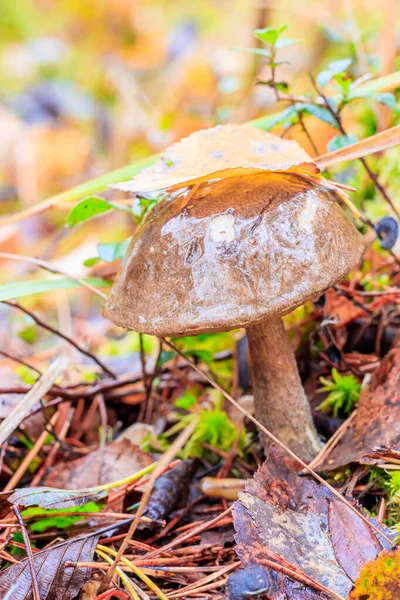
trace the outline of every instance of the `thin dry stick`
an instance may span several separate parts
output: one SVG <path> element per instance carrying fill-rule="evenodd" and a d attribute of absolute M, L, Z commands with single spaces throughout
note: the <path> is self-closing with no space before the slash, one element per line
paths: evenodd
<path fill-rule="evenodd" d="M 159 555 L 189 539 L 208 529 L 228 515 L 233 509 L 233 505 L 218 515 L 212 520 L 200 523 L 199 525 L 190 531 L 179 536 L 169 543 L 164 546 L 150 552 L 144 557 L 147 559 L 152 558 Z"/>
<path fill-rule="evenodd" d="M 115 570 L 135 532 L 141 516 L 150 496 L 153 487 L 156 480 L 160 475 L 168 464 L 173 460 L 179 450 L 183 447 L 190 437 L 198 424 L 198 418 L 195 418 L 188 426 L 185 430 L 184 429 L 164 454 L 158 463 L 150 478 L 133 521 L 124 540 L 119 549 L 112 566 L 107 573 L 104 583 L 109 585 L 113 577 Z"/>
<path fill-rule="evenodd" d="M 32 461 L 38 454 L 42 448 L 48 436 L 49 433 L 46 428 L 40 435 L 32 448 L 28 452 L 16 471 L 7 484 L 4 488 L 5 492 L 12 490 L 16 487 L 30 465 Z M 50 421 L 50 425 L 53 426 L 55 425 L 59 416 L 59 412 L 55 413 Z"/>
<path fill-rule="evenodd" d="M 324 169 L 345 161 L 362 158 L 374 153 L 380 152 L 400 144 L 400 125 L 396 126 L 342 148 L 335 151 L 326 153 L 319 156 L 314 159 L 317 165 L 320 169 Z"/>
<path fill-rule="evenodd" d="M 39 587 L 33 561 L 33 556 L 29 538 L 21 515 L 17 506 L 13 506 L 13 511 L 15 515 L 20 526 L 21 531 L 24 541 L 26 550 L 27 558 L 31 573 L 32 584 L 32 588 L 33 600 L 41 600 L 40 595 Z"/>
<path fill-rule="evenodd" d="M 40 377 L 43 373 L 35 367 L 21 359 L 10 354 L 3 350 L 0 350 L 0 355 L 1 355 L 30 369 L 35 372 Z"/>
<path fill-rule="evenodd" d="M 33 264 L 46 270 L 54 274 L 62 275 L 66 277 L 75 281 L 100 297 L 105 300 L 107 299 L 107 295 L 102 292 L 83 279 L 72 275 L 61 270 L 55 267 L 48 262 L 38 258 L 14 254 L 10 253 L 0 252 L 0 259 L 14 260 L 28 263 Z"/>
<path fill-rule="evenodd" d="M 350 35 L 352 39 L 354 45 L 361 74 L 365 74 L 369 72 L 369 68 L 367 56 L 365 50 L 357 23 L 353 4 L 353 0 L 343 0 L 343 3 L 347 21 L 350 26 Z"/>
<path fill-rule="evenodd" d="M 320 476 L 292 451 L 287 447 L 244 408 L 220 385 L 205 373 L 190 359 L 183 354 L 175 345 L 163 338 L 163 342 L 182 358 L 185 358 L 189 365 L 211 385 L 223 394 L 226 399 L 228 400 L 262 431 L 278 446 L 291 456 L 295 460 L 320 483 L 330 490 L 332 494 L 336 497 L 380 536 L 384 538 L 392 547 L 393 541 L 388 537 L 377 527 L 372 523 L 335 489 Z"/>
<path fill-rule="evenodd" d="M 396 216 L 400 219 L 400 214 L 397 209 L 385 188 L 380 182 L 378 178 L 369 166 L 365 159 L 360 157 L 360 161 L 376 188 L 388 203 Z M 317 84 L 315 79 L 311 73 L 310 78 L 313 85 L 318 94 L 320 95 L 324 102 L 327 109 L 335 120 L 341 133 L 347 136 L 346 130 L 344 129 L 341 116 L 337 109 L 333 108 L 327 97 Z"/>
<path fill-rule="evenodd" d="M 179 589 L 178 592 L 173 592 L 166 595 L 171 598 L 178 597 L 181 595 L 185 595 L 185 592 L 187 592 L 203 586 L 203 585 L 207 584 L 230 571 L 235 569 L 241 566 L 241 562 L 238 561 L 223 567 L 219 570 L 203 578 L 188 585 L 183 588 Z"/>
<path fill-rule="evenodd" d="M 13 410 L 3 421 L 0 426 L 0 444 L 6 441 L 32 409 L 47 393 L 61 373 L 66 370 L 70 362 L 69 358 L 63 357 L 59 357 L 53 362 L 47 370 L 33 386 L 21 401 L 17 404 Z"/>
<path fill-rule="evenodd" d="M 59 449 L 66 436 L 70 426 L 72 416 L 72 412 L 70 411 L 70 413 L 64 423 L 53 446 L 32 480 L 30 484 L 31 487 L 35 487 L 41 480 L 43 475 L 47 468 L 52 466 Z"/>
<path fill-rule="evenodd" d="M 117 379 L 116 375 L 99 359 L 92 353 L 87 350 L 71 338 L 57 329 L 48 324 L 31 311 L 16 302 L 5 300 L 1 301 L 7 305 L 23 312 L 33 319 L 39 326 L 66 341 L 67 342 L 80 352 L 91 359 L 107 374 L 114 379 Z"/>
<path fill-rule="evenodd" d="M 211 590 L 216 589 L 225 585 L 228 579 L 228 578 L 223 579 L 223 580 L 202 586 L 193 590 L 193 594 L 181 594 L 177 593 L 174 597 L 175 598 L 179 598 L 185 595 L 189 596 L 193 595 L 194 596 L 200 595 L 200 597 L 204 597 L 199 594 L 206 592 L 207 592 Z M 340 599 L 343 600 L 345 599 Z"/>
<path fill-rule="evenodd" d="M 97 398 L 97 404 L 99 409 L 100 415 L 101 424 L 100 447 L 99 446 L 100 454 L 100 463 L 98 473 L 98 485 L 102 484 L 102 475 L 104 467 L 104 456 L 107 440 L 108 428 L 107 415 L 107 411 L 103 395 L 99 394 L 96 398 Z"/>
<path fill-rule="evenodd" d="M 336 431 L 321 450 L 318 454 L 309 464 L 309 468 L 315 469 L 323 460 L 333 449 L 353 422 L 357 414 L 357 410 L 354 410 L 352 414 L 348 417 Z"/>

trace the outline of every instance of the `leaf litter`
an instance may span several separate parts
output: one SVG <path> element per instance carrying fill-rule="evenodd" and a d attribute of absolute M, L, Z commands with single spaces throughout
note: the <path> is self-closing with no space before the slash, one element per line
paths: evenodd
<path fill-rule="evenodd" d="M 271 560 L 280 565 L 290 565 L 341 597 L 346 597 L 351 590 L 362 566 L 368 561 L 376 557 L 384 549 L 390 549 L 388 542 L 380 537 L 331 493 L 329 489 L 308 478 L 298 475 L 299 464 L 272 448 L 267 460 L 248 483 L 244 492 L 240 493 L 234 509 L 234 520 L 236 532 L 237 552 L 244 566 L 261 566 Z M 388 531 L 381 530 L 388 536 Z"/>
<path fill-rule="evenodd" d="M 398 384 L 400 373 L 400 347 L 395 347 L 386 355 L 378 369 L 374 373 L 370 382 L 361 392 L 358 404 L 357 413 L 352 423 L 338 443 L 318 467 L 319 470 L 333 470 L 349 463 L 357 462 L 361 464 L 373 464 L 381 461 L 372 455 L 373 448 L 377 446 L 392 447 L 400 444 L 400 392 Z"/>

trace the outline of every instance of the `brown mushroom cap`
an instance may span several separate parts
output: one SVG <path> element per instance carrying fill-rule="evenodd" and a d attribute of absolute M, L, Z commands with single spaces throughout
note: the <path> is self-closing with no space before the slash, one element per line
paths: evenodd
<path fill-rule="evenodd" d="M 259 174 L 219 180 L 203 184 L 189 200 L 187 188 L 180 189 L 158 204 L 143 225 L 134 235 L 125 261 L 104 311 L 105 315 L 118 325 L 141 332 L 161 336 L 178 336 L 230 330 L 255 324 L 271 316 L 284 315 L 311 298 L 317 297 L 347 274 L 360 262 L 364 248 L 363 238 L 339 206 L 336 194 L 295 174 L 263 172 Z"/>

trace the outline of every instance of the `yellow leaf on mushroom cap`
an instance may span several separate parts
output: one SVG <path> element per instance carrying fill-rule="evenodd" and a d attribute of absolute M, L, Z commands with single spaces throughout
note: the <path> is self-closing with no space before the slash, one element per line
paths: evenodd
<path fill-rule="evenodd" d="M 137 192 L 149 192 L 166 189 L 173 187 L 178 188 L 186 185 L 216 178 L 243 175 L 254 170 L 267 171 L 294 171 L 302 173 L 319 173 L 319 169 L 308 154 L 295 142 L 282 139 L 274 135 L 247 125 L 226 124 L 196 132 L 168 148 L 160 159 L 152 166 L 144 170 L 130 181 L 112 186 L 124 191 Z"/>

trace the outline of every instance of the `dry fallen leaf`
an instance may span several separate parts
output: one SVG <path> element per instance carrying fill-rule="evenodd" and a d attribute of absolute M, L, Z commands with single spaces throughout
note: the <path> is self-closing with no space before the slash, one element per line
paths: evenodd
<path fill-rule="evenodd" d="M 400 142 L 400 125 L 398 125 L 369 137 L 365 139 L 334 151 L 319 156 L 315 160 L 319 168 L 324 169 L 345 161 L 364 157 L 374 153 L 383 151 L 399 144 Z"/>
<path fill-rule="evenodd" d="M 374 560 L 366 564 L 362 569 L 356 582 L 353 590 L 348 597 L 348 600 L 398 600 L 400 597 L 400 549 L 398 548 L 389 551 L 384 551 Z"/>
<path fill-rule="evenodd" d="M 100 448 L 86 456 L 72 461 L 58 463 L 46 478 L 44 482 L 46 486 L 61 488 L 68 490 L 76 490 L 93 487 L 122 479 L 149 465 L 152 461 L 148 454 L 125 438 L 114 442 L 105 447 L 104 451 Z"/>
<path fill-rule="evenodd" d="M 339 322 L 331 325 L 334 329 L 343 327 L 351 322 L 355 319 L 364 315 L 365 311 L 360 307 L 355 305 L 351 300 L 344 296 L 339 294 L 332 288 L 326 291 L 325 314 L 330 315 L 338 316 Z M 354 297 L 355 300 L 362 301 L 361 297 Z"/>
<path fill-rule="evenodd" d="M 381 550 L 389 547 L 382 538 L 378 540 L 373 531 L 346 506 L 339 502 L 328 489 L 312 480 L 297 474 L 299 464 L 271 448 L 268 458 L 240 495 L 234 509 L 234 520 L 236 532 L 237 552 L 244 566 L 258 565 L 264 566 L 267 559 L 299 570 L 339 596 L 345 597 L 350 591 L 362 565 L 378 555 Z"/>
<path fill-rule="evenodd" d="M 112 186 L 124 191 L 137 192 L 148 192 L 166 189 L 172 187 L 182 187 L 194 182 L 209 181 L 211 175 L 229 177 L 243 175 L 254 170 L 267 171 L 284 171 L 291 170 L 318 174 L 318 169 L 309 155 L 295 142 L 282 139 L 274 135 L 247 125 L 226 124 L 196 132 L 169 147 L 155 164 L 142 171 L 130 181 Z"/>
<path fill-rule="evenodd" d="M 153 521 L 159 521 L 167 518 L 169 514 L 178 508 L 182 507 L 188 498 L 191 482 L 198 466 L 198 459 L 190 458 L 181 461 L 179 464 L 159 477 L 155 482 L 149 499 L 143 512 L 143 516 L 147 516 Z M 150 525 L 146 524 L 147 528 Z"/>
<path fill-rule="evenodd" d="M 0 504 L 6 498 L 9 504 L 27 507 L 34 506 L 39 506 L 45 509 L 52 510 L 83 506 L 88 503 L 99 501 L 107 496 L 107 490 L 86 489 L 78 490 L 66 490 L 44 486 L 42 487 L 34 487 L 17 489 L 11 494 L 8 492 L 0 493 Z"/>
<path fill-rule="evenodd" d="M 398 384 L 400 373 L 400 348 L 393 348 L 386 356 L 374 374 L 369 385 L 361 391 L 358 406 L 357 414 L 353 422 L 339 442 L 327 456 L 322 464 L 318 466 L 319 470 L 332 470 L 352 462 L 359 462 L 363 464 L 376 464 L 380 459 L 370 457 L 374 447 L 379 446 L 391 447 L 400 444 L 400 390 Z"/>
<path fill-rule="evenodd" d="M 70 539 L 34 554 L 33 561 L 38 582 L 41 600 L 73 600 L 83 586 L 91 578 L 91 568 L 64 567 L 66 562 L 88 562 L 92 560 L 101 531 Z M 22 562 L 13 565 L 4 570 L 0 575 L 0 599 L 5 600 L 24 600 L 31 598 L 32 582 L 31 572 L 28 561 L 26 558 Z"/>

